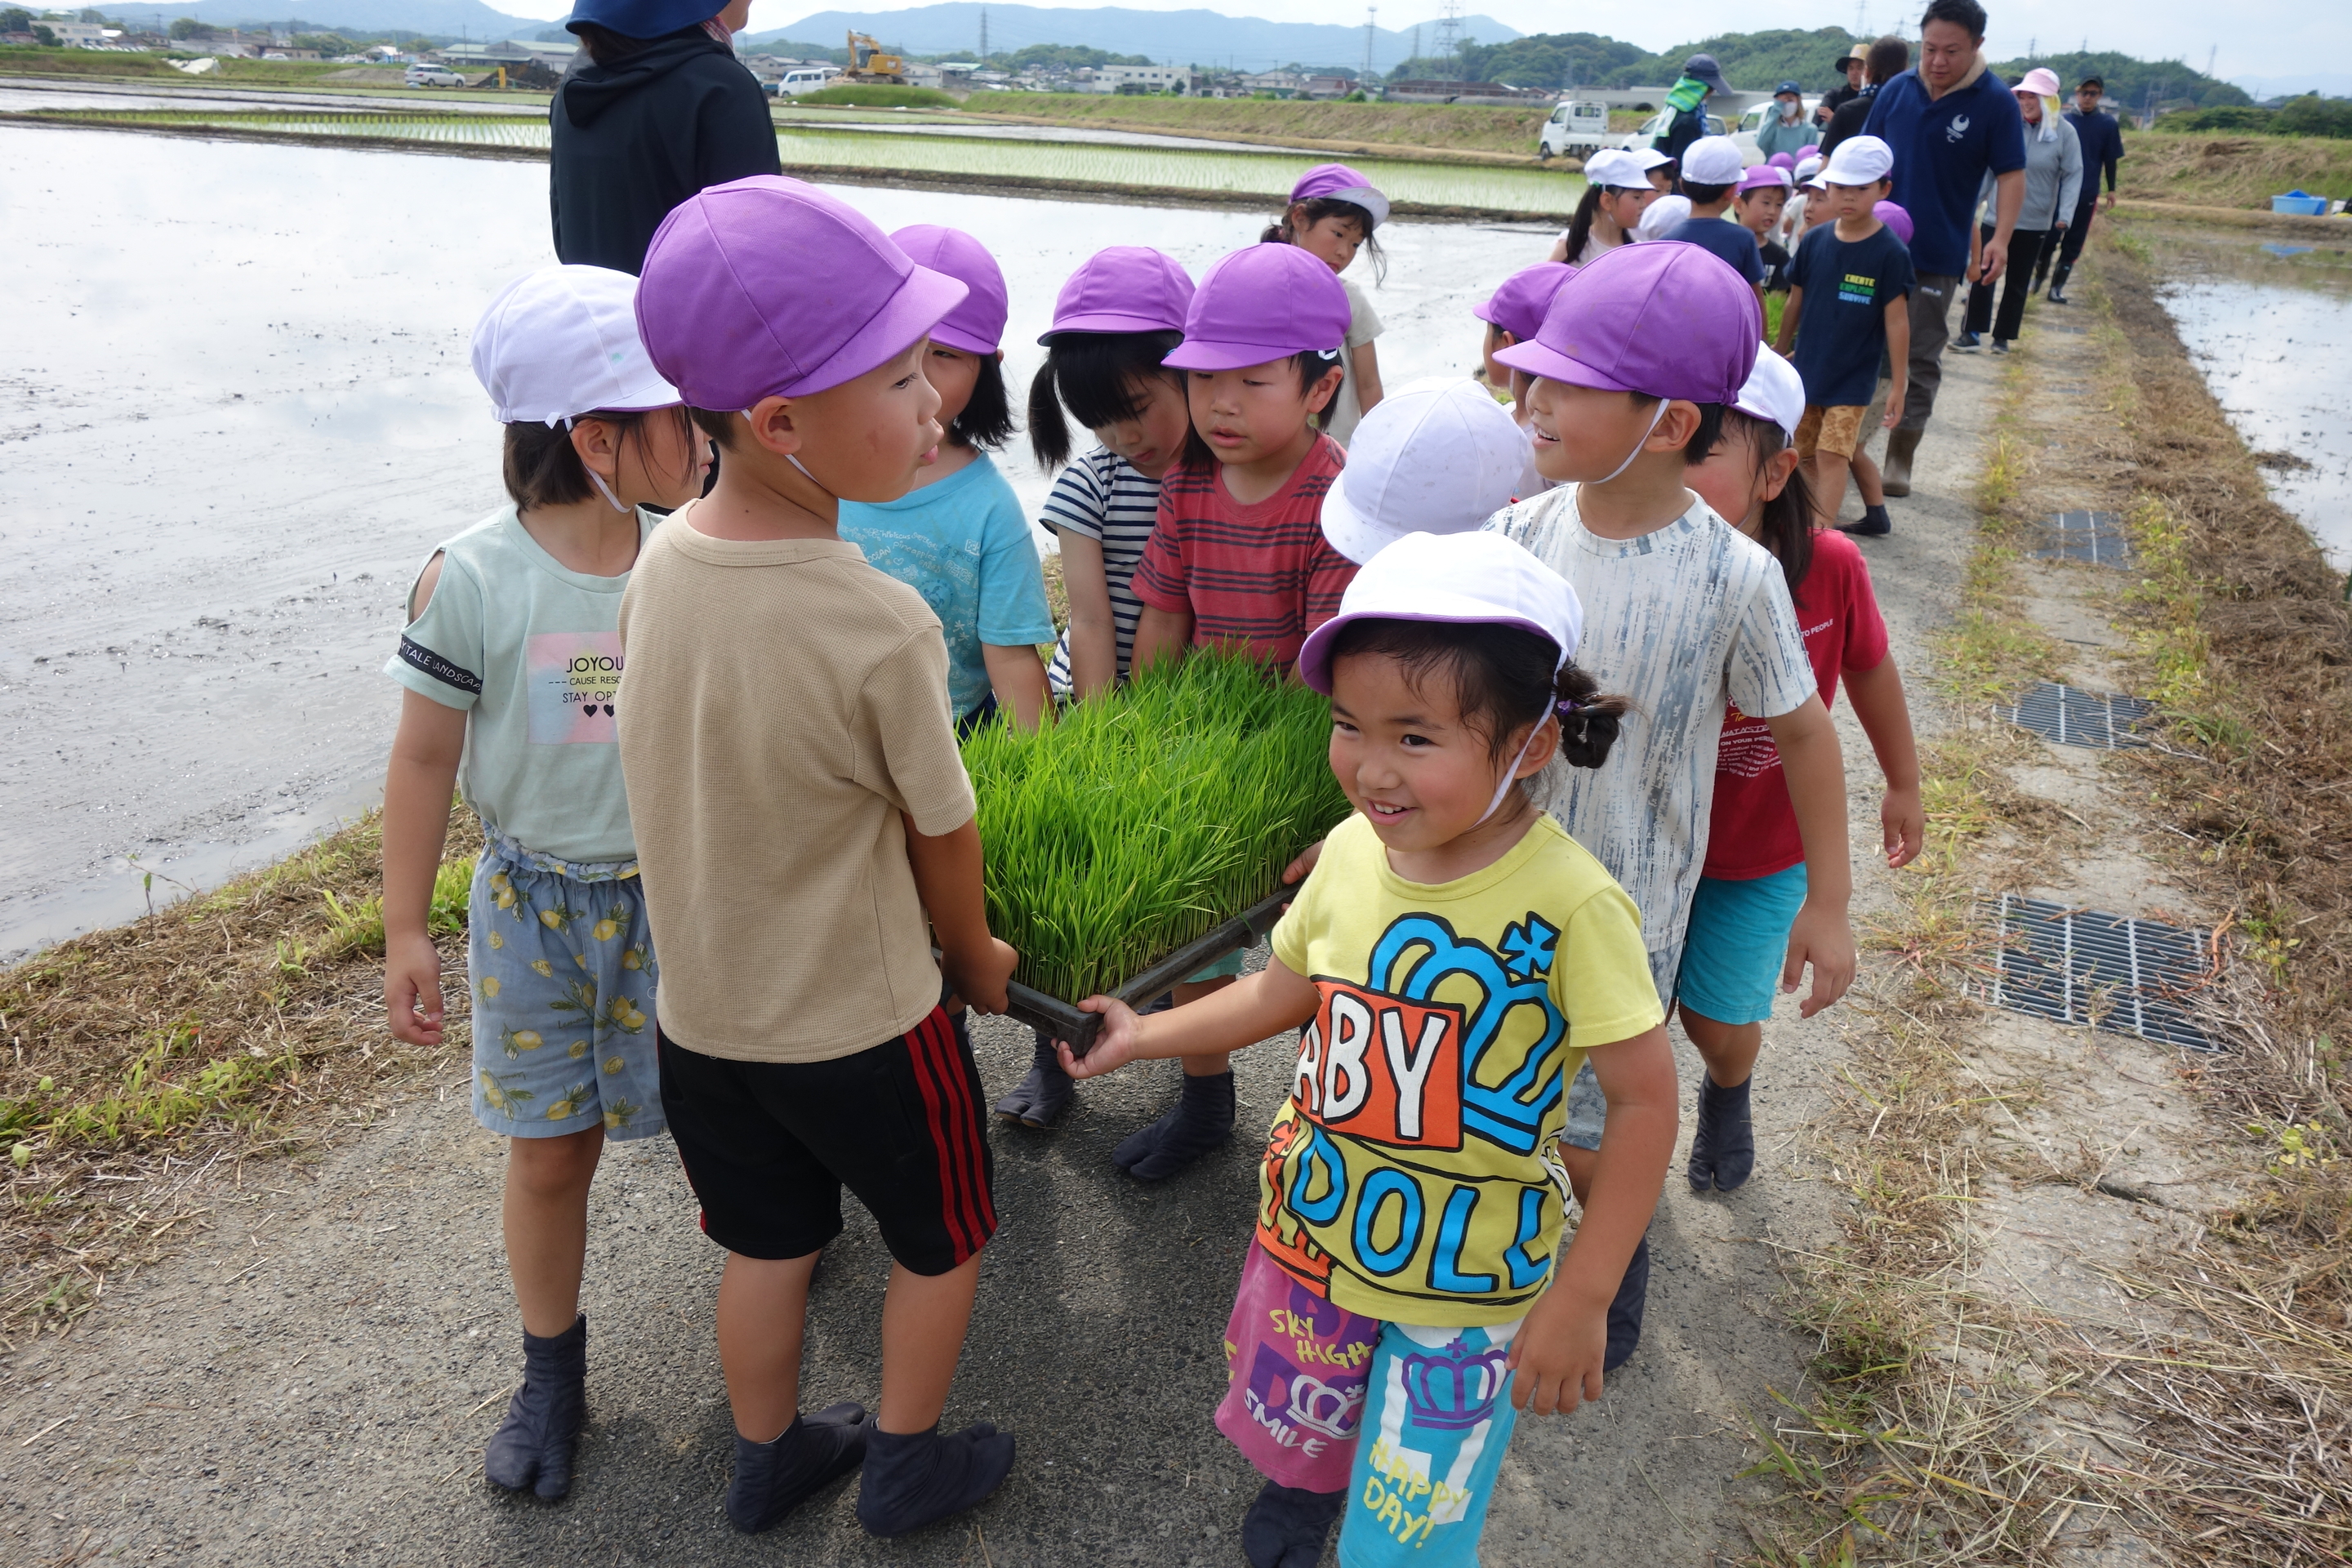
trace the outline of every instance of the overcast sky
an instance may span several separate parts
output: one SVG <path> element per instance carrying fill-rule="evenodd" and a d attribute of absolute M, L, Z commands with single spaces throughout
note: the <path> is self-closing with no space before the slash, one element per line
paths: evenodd
<path fill-rule="evenodd" d="M 2201 70 L 2213 49 L 2215 75 L 2224 78 L 2294 78 L 2305 73 L 2352 73 L 2352 6 L 2340 0 L 2073 0 L 2063 5 L 1990 2 L 1989 48 L 1998 59 L 2021 56 L 2036 42 L 2042 48 L 2115 48 L 2143 58 L 2179 58 Z M 1522 31 L 1591 30 L 1657 49 L 1718 32 L 1855 25 L 1858 11 L 1852 5 L 1731 0 L 1681 0 L 1678 4 L 1580 8 L 1571 21 L 1556 0 L 1463 0 L 1463 13 L 1489 15 Z M 1361 26 L 1366 8 L 1351 0 L 1282 0 L 1280 20 Z M 751 26 L 765 32 L 831 6 L 824 0 L 754 0 Z M 1873 36 L 1917 13 L 1920 5 L 1862 0 L 1863 36 Z M 1391 0 L 1381 6 L 1381 25 L 1397 29 L 1436 20 L 1443 5 Z M 1256 7 L 1225 0 L 1119 0 L 1130 8 L 1154 10 L 1207 9 L 1245 15 Z M 488 0 L 509 14 L 558 17 L 570 14 L 568 0 Z M 1028 0 L 1055 9 L 1055 0 Z"/>

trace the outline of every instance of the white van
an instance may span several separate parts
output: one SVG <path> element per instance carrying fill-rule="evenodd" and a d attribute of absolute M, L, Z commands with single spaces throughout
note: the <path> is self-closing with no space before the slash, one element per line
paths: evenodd
<path fill-rule="evenodd" d="M 1604 103 L 1563 101 L 1557 105 L 1540 131 L 1538 156 L 1542 161 L 1557 155 L 1584 156 L 1603 147 L 1608 131 L 1608 108 Z"/>
<path fill-rule="evenodd" d="M 1741 117 L 1732 136 L 1748 165 L 1752 166 L 1768 161 L 1760 149 L 1758 138 L 1769 117 L 1778 111 L 1777 99 L 1750 107 Z M 1801 115 L 1809 125 L 1820 101 L 1819 97 L 1806 97 L 1801 100 Z"/>
<path fill-rule="evenodd" d="M 443 66 L 419 63 L 408 67 L 405 75 L 405 85 L 411 87 L 459 87 L 464 85 L 464 78 L 457 72 Z"/>
<path fill-rule="evenodd" d="M 793 68 L 769 86 L 769 91 L 776 97 L 793 96 L 820 90 L 840 73 L 835 67 Z"/>
<path fill-rule="evenodd" d="M 1665 134 L 1674 118 L 1674 110 L 1662 109 L 1636 131 L 1618 140 L 1615 145 L 1624 150 L 1634 151 L 1651 147 L 1656 139 Z M 1711 114 L 1705 116 L 1706 134 L 1719 136 L 1729 134 L 1727 124 L 1720 117 Z"/>

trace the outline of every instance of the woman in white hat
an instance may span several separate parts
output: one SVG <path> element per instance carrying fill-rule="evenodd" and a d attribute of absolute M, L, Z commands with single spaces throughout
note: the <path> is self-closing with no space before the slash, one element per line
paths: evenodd
<path fill-rule="evenodd" d="M 1959 350 L 1975 350 L 1988 330 L 1993 334 L 1993 353 L 2005 353 L 2019 332 L 2037 258 L 2062 243 L 2068 220 L 2074 214 L 2084 172 L 2078 134 L 2059 110 L 2060 80 L 2048 68 L 2038 68 L 2027 73 L 2014 89 L 2024 122 L 2027 158 L 2025 195 L 2012 239 L 1997 318 L 1994 310 L 1992 285 L 1980 280 L 1971 283 L 1964 330 L 1953 345 Z M 1970 277 L 1980 271 L 1981 247 L 1992 238 L 1995 227 L 1988 220 L 1995 200 L 1995 175 L 1988 172 L 1979 193 L 1979 224 L 1970 259 Z"/>

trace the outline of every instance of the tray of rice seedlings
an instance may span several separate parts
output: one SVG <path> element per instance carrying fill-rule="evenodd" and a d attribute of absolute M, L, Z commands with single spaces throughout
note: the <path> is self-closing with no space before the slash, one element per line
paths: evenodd
<path fill-rule="evenodd" d="M 1100 1019 L 1074 1006 L 1079 999 L 1104 993 L 1139 1007 L 1202 966 L 1263 941 L 1289 895 L 1277 886 L 1283 867 L 1349 813 L 1347 799 L 1328 769 L 1328 702 L 1302 685 L 1278 679 L 1255 658 L 1204 648 L 1140 673 L 1118 692 L 1069 708 L 1056 723 L 1028 733 L 999 722 L 978 730 L 964 745 L 986 860 L 986 906 L 992 931 L 1021 952 L 1011 992 L 1011 1016 L 1068 1041 L 1079 1055 L 1090 1047 Z"/>

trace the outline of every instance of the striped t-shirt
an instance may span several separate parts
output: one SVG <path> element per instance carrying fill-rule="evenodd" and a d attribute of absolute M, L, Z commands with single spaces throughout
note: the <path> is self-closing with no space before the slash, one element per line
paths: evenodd
<path fill-rule="evenodd" d="M 1179 463 L 1162 479 L 1157 524 L 1132 584 L 1144 605 L 1194 616 L 1193 645 L 1243 646 L 1287 674 L 1308 632 L 1338 614 L 1344 591 L 1358 568 L 1328 543 L 1318 523 L 1322 499 L 1345 464 L 1344 450 L 1328 436 L 1319 436 L 1283 489 L 1266 500 L 1247 505 L 1234 501 L 1222 482 L 1220 464 Z"/>
<path fill-rule="evenodd" d="M 1125 679 L 1141 604 L 1129 584 L 1157 521 L 1160 485 L 1105 447 L 1098 447 L 1066 466 L 1044 504 L 1041 524 L 1059 534 L 1075 533 L 1099 542 L 1116 635 L 1117 679 Z M 1048 678 L 1056 697 L 1070 697 L 1074 688 L 1067 629 L 1058 638 Z"/>

